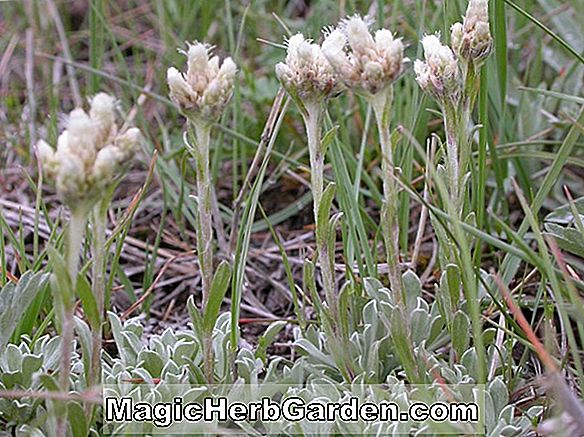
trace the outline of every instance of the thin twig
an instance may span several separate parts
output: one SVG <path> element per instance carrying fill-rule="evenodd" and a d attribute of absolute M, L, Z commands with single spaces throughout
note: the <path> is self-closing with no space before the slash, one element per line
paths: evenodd
<path fill-rule="evenodd" d="M 538 356 L 548 371 L 552 373 L 558 373 L 558 369 L 557 365 L 537 336 L 532 329 L 529 323 L 521 310 L 517 305 L 511 296 L 505 284 L 499 275 L 495 273 L 494 278 L 503 297 L 509 309 L 514 316 L 518 324 L 524 332 Z"/>
<path fill-rule="evenodd" d="M 62 48 L 64 56 L 68 61 L 72 62 L 73 58 L 70 51 L 69 46 L 63 24 L 60 17 L 56 6 L 53 0 L 47 0 L 47 6 L 54 22 Z M 67 62 L 66 67 L 74 103 L 76 107 L 81 107 L 83 104 L 77 80 L 75 76 L 75 70 L 71 64 Z"/>
<path fill-rule="evenodd" d="M 27 116 L 28 118 L 30 145 L 31 151 L 36 141 L 36 127 L 35 123 L 36 113 L 36 101 L 34 89 L 34 81 L 33 77 L 34 69 L 34 32 L 32 28 L 28 28 L 26 31 L 26 45 L 25 68 L 25 79 L 26 79 L 28 106 L 29 112 Z"/>
<path fill-rule="evenodd" d="M 66 401 L 78 401 L 86 403 L 100 404 L 104 401 L 100 395 L 101 391 L 99 387 L 94 387 L 85 391 L 77 393 L 53 392 L 29 391 L 14 390 L 0 391 L 0 398 L 19 399 L 24 398 L 47 399 Z"/>
<path fill-rule="evenodd" d="M 423 240 L 426 222 L 428 215 L 428 208 L 422 203 L 420 214 L 420 217 L 413 250 L 411 262 L 412 264 L 412 268 L 415 269 L 417 264 L 422 239 Z M 430 137 L 428 144 L 428 160 L 426 166 L 424 190 L 423 191 L 422 197 L 425 202 L 429 202 L 430 182 L 430 169 L 433 165 L 436 146 L 436 141 L 435 137 Z"/>
<path fill-rule="evenodd" d="M 233 203 L 233 219 L 232 219 L 229 243 L 229 247 L 233 248 L 235 243 L 235 237 L 237 234 L 237 228 L 241 212 L 242 203 L 244 196 L 251 184 L 251 179 L 255 174 L 260 163 L 265 150 L 269 141 L 272 136 L 278 116 L 281 111 L 285 92 L 281 87 L 274 100 L 268 117 L 258 144 L 257 150 L 248 172 L 240 190 L 236 198 Z"/>
<path fill-rule="evenodd" d="M 0 77 L 5 77 L 4 75 L 10 62 L 10 60 L 19 41 L 18 34 L 14 34 L 11 38 L 4 52 L 0 61 Z"/>

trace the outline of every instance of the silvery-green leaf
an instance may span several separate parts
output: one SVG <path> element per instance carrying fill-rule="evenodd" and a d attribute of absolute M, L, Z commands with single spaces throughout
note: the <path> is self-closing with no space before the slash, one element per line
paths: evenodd
<path fill-rule="evenodd" d="M 475 348 L 471 347 L 471 348 L 467 349 L 460 359 L 461 363 L 472 378 L 476 381 L 478 380 L 477 376 L 478 362 L 477 354 Z"/>
<path fill-rule="evenodd" d="M 230 282 L 231 274 L 231 267 L 229 263 L 223 260 L 216 271 L 212 281 L 209 297 L 203 318 L 203 329 L 208 333 L 212 332 L 219 313 L 222 302 Z"/>
<path fill-rule="evenodd" d="M 546 216 L 544 220 L 549 223 L 555 223 L 561 225 L 567 225 L 572 223 L 574 219 L 574 216 L 572 212 L 571 206 L 569 203 L 557 208 L 552 212 Z M 573 204 L 576 210 L 581 217 L 581 220 L 584 221 L 584 197 L 581 197 L 574 200 Z"/>
<path fill-rule="evenodd" d="M 470 320 L 466 313 L 460 310 L 455 313 L 451 326 L 451 336 L 452 346 L 458 357 L 461 357 L 467 349 L 469 344 L 470 338 L 469 332 L 470 326 Z"/>
<path fill-rule="evenodd" d="M 414 377 L 417 373 L 417 368 L 411 347 L 410 338 L 406 330 L 407 323 L 401 312 L 402 311 L 395 311 L 391 321 L 391 336 L 395 349 L 396 353 L 406 372 L 410 378 Z"/>
<path fill-rule="evenodd" d="M 418 297 L 422 297 L 422 285 L 416 273 L 411 270 L 408 270 L 402 274 L 402 281 L 404 286 L 404 290 L 406 295 L 406 307 L 408 311 L 410 311 L 415 308 L 417 301 Z"/>
<path fill-rule="evenodd" d="M 22 370 L 22 384 L 27 387 L 31 385 L 32 381 L 32 375 L 36 372 L 41 369 L 43 362 L 43 357 L 39 355 L 26 354 L 23 358 L 21 366 Z"/>
<path fill-rule="evenodd" d="M 173 351 L 172 358 L 178 365 L 182 365 L 194 359 L 198 350 L 197 343 L 185 340 L 181 340 L 176 346 Z"/>
<path fill-rule="evenodd" d="M 17 284 L 10 282 L 5 285 L 0 291 L 0 351 L 8 343 L 23 316 L 30 305 L 41 290 L 47 285 L 49 274 L 45 273 L 39 273 L 25 272 L 20 278 Z"/>
<path fill-rule="evenodd" d="M 85 315 L 90 325 L 94 329 L 99 329 L 100 321 L 100 316 L 97 307 L 97 303 L 94 295 L 90 285 L 84 275 L 79 275 L 77 282 L 77 289 Z"/>
<path fill-rule="evenodd" d="M 21 351 L 16 345 L 12 344 L 8 344 L 8 345 L 2 354 L 0 354 L 0 366 L 4 371 L 9 372 L 19 372 L 21 369 L 21 365 L 23 357 Z"/>
<path fill-rule="evenodd" d="M 561 226 L 554 223 L 546 223 L 544 228 L 548 231 L 544 234 L 554 237 L 559 247 L 573 254 L 584 257 L 584 240 L 582 234 L 577 229 Z"/>
<path fill-rule="evenodd" d="M 515 416 L 515 406 L 513 405 L 504 405 L 502 409 L 500 410 L 499 415 L 499 420 L 504 422 L 506 424 L 512 424 Z M 497 402 L 494 398 L 495 406 L 495 408 L 497 408 L 496 403 Z M 493 395 L 492 391 L 491 390 L 491 395 Z"/>
<path fill-rule="evenodd" d="M 420 308 L 418 308 L 411 312 L 410 317 L 410 325 L 411 327 L 410 332 L 413 345 L 418 345 L 427 339 L 428 334 L 430 327 L 429 313 Z"/>
<path fill-rule="evenodd" d="M 152 351 L 148 350 L 142 350 L 138 355 L 137 361 L 139 366 L 141 362 L 141 366 L 148 371 L 151 376 L 156 378 L 161 376 L 161 373 L 164 366 L 164 363 L 161 357 L 156 353 Z"/>
<path fill-rule="evenodd" d="M 92 341 L 92 335 L 90 330 L 86 323 L 82 320 L 76 317 L 75 316 L 74 320 L 76 332 L 82 349 L 82 355 L 84 367 L 86 374 L 86 376 L 89 371 L 91 365 Z"/>
<path fill-rule="evenodd" d="M 270 324 L 262 336 L 258 339 L 258 346 L 255 353 L 256 357 L 262 359 L 265 363 L 267 359 L 267 355 L 266 351 L 268 346 L 271 345 L 281 331 L 286 325 L 286 321 L 275 321 Z"/>
<path fill-rule="evenodd" d="M 67 415 L 70 428 L 72 431 L 73 437 L 86 437 L 88 434 L 89 425 L 87 421 L 86 414 L 83 408 L 79 403 L 75 402 L 68 402 L 67 407 Z"/>

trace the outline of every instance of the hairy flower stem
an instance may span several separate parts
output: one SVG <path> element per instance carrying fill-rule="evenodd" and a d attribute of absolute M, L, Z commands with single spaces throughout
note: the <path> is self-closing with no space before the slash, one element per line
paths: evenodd
<path fill-rule="evenodd" d="M 105 309 L 105 242 L 107 203 L 104 206 L 105 199 L 93 209 L 92 237 L 92 253 L 93 257 L 92 274 L 92 288 L 97 306 L 98 318 L 92 327 L 92 343 L 91 364 L 88 381 L 88 386 L 93 386 L 101 383 L 101 360 L 102 338 L 102 332 Z"/>
<path fill-rule="evenodd" d="M 370 100 L 376 119 L 382 156 L 382 174 L 384 198 L 381 214 L 381 223 L 386 251 L 386 260 L 388 267 L 388 275 L 391 288 L 394 295 L 400 304 L 404 302 L 403 289 L 399 264 L 399 220 L 397 207 L 399 203 L 397 182 L 395 178 L 391 135 L 390 130 L 390 118 L 393 95 L 393 91 L 390 86 L 386 91 L 374 95 Z"/>
<path fill-rule="evenodd" d="M 213 245 L 212 222 L 212 185 L 209 161 L 210 133 L 211 124 L 197 120 L 192 122 L 195 136 L 195 145 L 191 150 L 195 159 L 195 168 L 198 210 L 197 231 L 196 235 L 198 259 L 202 278 L 202 314 L 205 314 L 209 299 L 213 275 Z M 213 383 L 214 356 L 212 344 L 212 331 L 203 338 L 204 360 L 204 370 L 208 382 Z"/>
<path fill-rule="evenodd" d="M 458 220 L 463 218 L 465 190 L 463 186 L 470 160 L 471 152 L 471 145 L 469 128 L 472 111 L 478 92 L 478 77 L 476 69 L 473 63 L 466 63 L 464 70 L 464 87 L 460 103 L 456 105 L 449 103 L 443 104 L 444 123 L 446 134 L 447 152 L 446 163 L 448 179 L 448 185 L 450 192 L 450 199 Z"/>
<path fill-rule="evenodd" d="M 471 134 L 469 130 L 472 112 L 478 95 L 479 87 L 479 71 L 473 62 L 468 62 L 465 68 L 465 76 L 464 90 L 460 107 L 459 134 L 459 140 L 461 149 L 460 154 L 460 168 L 462 173 L 461 178 L 466 174 L 470 162 L 471 152 Z"/>
<path fill-rule="evenodd" d="M 459 113 L 459 109 L 451 106 L 444 108 L 444 123 L 446 135 L 446 170 L 448 182 L 449 196 L 449 200 L 457 219 L 461 219 L 463 202 L 461 191 L 461 175 L 464 175 L 460 168 L 461 140 L 462 137 L 461 132 L 465 127 L 461 126 Z"/>
<path fill-rule="evenodd" d="M 198 210 L 199 214 L 198 223 L 199 229 L 197 233 L 197 249 L 199 262 L 202 278 L 202 307 L 206 308 L 208 302 L 213 273 L 213 255 L 212 232 L 212 187 L 209 163 L 210 125 L 203 123 L 194 123 L 196 144 L 194 152 L 195 156 L 195 167 Z"/>
<path fill-rule="evenodd" d="M 471 136 L 469 129 L 472 111 L 478 90 L 478 78 L 474 64 L 469 63 L 464 66 L 464 86 L 460 101 L 456 104 L 448 101 L 442 104 L 443 119 L 446 135 L 446 160 L 445 160 L 449 201 L 448 209 L 455 219 L 464 220 L 466 190 L 464 184 L 470 161 L 471 153 Z M 457 246 L 451 242 L 447 247 L 442 249 L 447 255 L 447 262 L 457 264 Z"/>
<path fill-rule="evenodd" d="M 76 208 L 71 211 L 71 217 L 68 230 L 67 241 L 66 264 L 71 286 L 71 292 L 63 295 L 63 312 L 61 316 L 61 350 L 59 380 L 60 388 L 63 393 L 68 393 L 70 386 L 70 375 L 71 367 L 72 347 L 74 340 L 74 316 L 75 304 L 76 284 L 78 272 L 79 258 L 85 227 L 87 216 L 87 211 L 83 208 Z M 65 407 L 62 414 L 57 418 L 56 433 L 61 436 L 66 435 L 67 421 L 67 408 Z"/>
<path fill-rule="evenodd" d="M 313 197 L 313 208 L 315 220 L 315 224 L 317 228 L 327 226 L 329 217 L 325 217 L 326 223 L 320 223 L 319 217 L 319 213 L 324 187 L 324 161 L 325 155 L 322 150 L 321 139 L 322 108 L 320 103 L 315 103 L 306 104 L 306 112 L 303 116 L 307 135 L 311 170 L 311 186 Z M 338 321 L 338 308 L 335 290 L 333 268 L 334 267 L 332 254 L 329 253 L 329 248 L 327 242 L 317 237 L 316 241 L 317 249 L 317 255 L 319 262 L 325 295 L 328 304 L 334 321 Z"/>

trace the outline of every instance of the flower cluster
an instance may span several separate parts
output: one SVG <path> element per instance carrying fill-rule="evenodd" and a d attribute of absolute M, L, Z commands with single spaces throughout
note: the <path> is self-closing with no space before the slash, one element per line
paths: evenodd
<path fill-rule="evenodd" d="M 319 45 L 305 39 L 303 35 L 299 33 L 289 38 L 287 42 L 287 54 L 284 62 L 276 64 L 276 75 L 288 93 L 299 98 L 304 101 L 320 101 L 338 93 L 341 89 L 337 76 L 329 62 L 324 55 Z"/>
<path fill-rule="evenodd" d="M 416 60 L 414 64 L 414 71 L 416 75 L 416 79 L 422 89 L 431 95 L 440 102 L 444 102 L 448 98 L 456 102 L 461 91 L 461 75 L 456 57 L 451 48 L 441 43 L 438 35 L 427 35 L 421 40 L 424 51 L 425 61 Z"/>
<path fill-rule="evenodd" d="M 79 108 L 72 111 L 69 116 L 66 130 L 59 136 L 56 151 L 42 139 L 37 144 L 40 161 L 47 176 L 55 181 L 57 193 L 63 202 L 71 207 L 93 202 L 102 190 L 112 183 L 125 162 L 130 158 L 137 148 L 140 138 L 140 131 L 136 128 L 131 128 L 119 135 L 115 120 L 116 102 L 114 98 L 104 93 L 99 93 L 91 99 L 91 106 L 89 114 Z"/>
<path fill-rule="evenodd" d="M 233 94 L 234 82 L 237 71 L 236 65 L 230 57 L 226 58 L 220 66 L 218 56 L 210 56 L 212 48 L 206 44 L 195 42 L 188 47 L 188 52 L 181 52 L 187 56 L 187 73 L 183 74 L 173 67 L 169 68 L 167 72 L 167 78 L 171 99 L 187 117 L 204 122 L 214 122 L 218 119 Z"/>
<path fill-rule="evenodd" d="M 491 52 L 492 48 L 492 38 L 490 33 L 488 11 L 488 0 L 470 0 L 467 10 L 462 22 L 455 23 L 451 28 L 451 46 L 455 53 L 467 62 L 473 62 L 479 65 L 486 59 Z"/>
<path fill-rule="evenodd" d="M 424 51 L 425 61 L 417 60 L 414 65 L 416 79 L 423 90 L 428 93 L 442 104 L 449 98 L 453 103 L 457 102 L 462 90 L 463 75 L 467 74 L 470 65 L 476 71 L 492 51 L 492 39 L 489 28 L 488 9 L 488 0 L 470 0 L 462 23 L 455 23 L 451 28 L 451 47 L 441 44 L 439 35 L 427 35 L 422 40 Z"/>
<path fill-rule="evenodd" d="M 323 53 L 343 82 L 350 88 L 361 94 L 370 95 L 375 94 L 391 85 L 403 73 L 406 60 L 403 55 L 404 48 L 401 39 L 395 39 L 389 29 L 379 29 L 373 37 L 369 29 L 370 24 L 368 19 L 355 15 L 342 21 L 336 29 L 329 33 L 322 45 Z M 345 51 L 348 43 L 351 52 Z"/>

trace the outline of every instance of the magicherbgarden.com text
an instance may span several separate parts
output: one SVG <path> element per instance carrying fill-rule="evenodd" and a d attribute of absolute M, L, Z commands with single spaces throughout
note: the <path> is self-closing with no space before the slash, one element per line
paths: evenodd
<path fill-rule="evenodd" d="M 453 403 L 437 402 L 429 404 L 417 401 L 411 404 L 403 411 L 397 403 L 384 401 L 378 403 L 363 402 L 357 397 L 352 397 L 343 402 L 330 402 L 306 401 L 300 397 L 290 396 L 278 402 L 266 397 L 257 402 L 233 402 L 224 397 L 208 397 L 199 402 L 183 403 L 183 398 L 175 397 L 172 402 L 149 403 L 145 402 L 135 402 L 131 397 L 105 397 L 104 402 L 104 419 L 109 422 L 149 422 L 158 427 L 164 428 L 178 422 L 204 423 L 223 422 L 275 422 L 279 421 L 292 422 L 359 422 L 424 422 L 429 420 L 434 422 L 467 423 L 478 423 L 480 416 L 479 406 L 475 403 Z"/>

